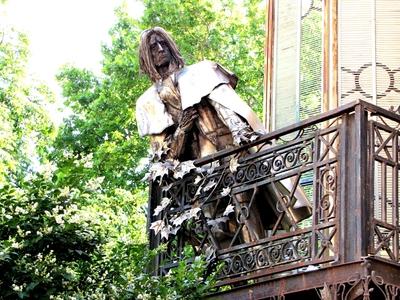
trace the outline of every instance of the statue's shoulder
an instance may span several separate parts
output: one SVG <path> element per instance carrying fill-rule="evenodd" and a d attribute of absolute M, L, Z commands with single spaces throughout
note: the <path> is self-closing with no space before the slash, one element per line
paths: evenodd
<path fill-rule="evenodd" d="M 157 93 L 155 85 L 154 84 L 148 88 L 138 99 L 137 102 L 137 106 L 141 106 L 142 107 L 149 103 L 152 103 L 157 97 Z"/>
<path fill-rule="evenodd" d="M 216 69 L 217 67 L 217 63 L 214 62 L 209 60 L 203 60 L 201 61 L 191 65 L 187 66 L 187 68 L 195 70 L 198 69 L 202 69 L 202 68 L 206 69 L 210 69 L 212 68 Z"/>
<path fill-rule="evenodd" d="M 158 95 L 155 85 L 153 85 L 142 94 L 138 99 L 136 105 L 136 117 L 138 129 L 140 136 L 144 136 L 148 135 L 159 134 L 166 128 L 174 124 L 171 116 L 166 112 L 165 107 Z"/>
<path fill-rule="evenodd" d="M 198 103 L 202 100 L 202 98 L 208 95 L 217 87 L 222 84 L 230 84 L 233 88 L 236 86 L 237 78 L 234 74 L 228 71 L 217 63 L 208 60 L 204 60 L 192 65 L 190 65 L 185 67 L 177 74 L 181 97 L 182 109 L 185 109 Z"/>
<path fill-rule="evenodd" d="M 181 74 L 184 75 L 192 75 L 197 76 L 205 74 L 209 74 L 211 72 L 217 72 L 219 64 L 216 63 L 212 61 L 207 60 L 203 60 L 201 61 L 196 63 L 188 66 L 182 69 Z"/>
<path fill-rule="evenodd" d="M 235 89 L 238 81 L 238 77 L 232 72 L 220 64 L 216 62 L 208 60 L 203 60 L 199 62 L 188 66 L 182 69 L 180 76 L 183 76 L 187 78 L 191 78 L 191 80 L 206 80 L 212 78 L 218 78 L 218 80 L 225 81 L 230 84 Z"/>

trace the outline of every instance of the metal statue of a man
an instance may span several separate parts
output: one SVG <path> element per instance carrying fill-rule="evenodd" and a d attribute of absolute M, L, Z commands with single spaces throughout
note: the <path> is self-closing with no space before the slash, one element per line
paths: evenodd
<path fill-rule="evenodd" d="M 246 103 L 242 101 L 234 89 L 238 80 L 235 75 L 218 64 L 207 60 L 185 67 L 184 61 L 175 43 L 166 31 L 158 26 L 142 33 L 139 51 L 141 71 L 149 76 L 154 84 L 138 99 L 136 109 L 138 129 L 141 136 L 150 136 L 151 146 L 154 153 L 165 153 L 165 158 L 174 159 L 179 161 L 194 160 L 227 148 L 240 145 L 256 138 L 264 131 L 264 127 L 256 115 Z M 251 209 L 245 224 L 243 241 L 249 242 L 261 239 L 266 235 L 257 209 Z M 248 202 L 249 197 L 245 195 L 237 196 L 238 210 Z"/>
<path fill-rule="evenodd" d="M 140 68 L 155 84 L 141 96 L 137 103 L 137 118 L 140 136 L 150 135 L 153 150 L 162 147 L 164 141 L 169 141 L 169 149 L 168 158 L 183 160 L 195 159 L 238 144 L 248 141 L 256 131 L 265 130 L 255 114 L 247 104 L 241 100 L 234 90 L 238 78 L 218 64 L 210 61 L 203 61 L 186 67 L 175 43 L 167 33 L 160 26 L 145 31 L 142 35 L 140 47 Z"/>

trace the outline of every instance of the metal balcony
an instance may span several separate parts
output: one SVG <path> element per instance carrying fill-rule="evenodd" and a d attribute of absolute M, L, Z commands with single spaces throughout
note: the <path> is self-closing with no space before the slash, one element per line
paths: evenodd
<path fill-rule="evenodd" d="M 155 248 L 163 242 L 167 249 L 157 257 L 155 264 L 158 274 L 164 274 L 181 260 L 203 254 L 214 264 L 223 264 L 218 286 L 230 286 L 229 290 L 213 293 L 209 298 L 222 299 L 297 299 L 301 296 L 305 299 L 393 299 L 400 298 L 399 217 L 400 116 L 395 112 L 386 110 L 362 101 L 356 101 L 334 110 L 267 134 L 255 142 L 238 148 L 225 150 L 194 162 L 197 168 L 182 176 L 170 175 L 152 183 L 149 204 L 149 224 L 158 221 L 166 222 L 163 226 L 169 226 L 169 220 L 183 217 L 173 234 L 164 233 L 164 238 L 149 231 L 151 248 Z M 246 220 L 257 217 L 263 231 L 256 240 L 246 231 Z M 311 206 L 307 209 L 299 207 L 299 191 L 306 195 Z M 170 202 L 163 212 L 155 216 L 154 211 L 164 197 Z M 250 211 L 258 212 L 252 216 Z M 245 197 L 246 201 L 237 201 Z"/>

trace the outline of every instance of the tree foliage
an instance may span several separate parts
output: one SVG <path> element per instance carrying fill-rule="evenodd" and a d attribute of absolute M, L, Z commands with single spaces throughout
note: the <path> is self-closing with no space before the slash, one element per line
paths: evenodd
<path fill-rule="evenodd" d="M 138 136 L 135 118 L 135 102 L 150 85 L 150 81 L 139 73 L 138 56 L 138 44 L 141 31 L 154 26 L 162 26 L 172 34 L 188 64 L 204 59 L 217 61 L 236 73 L 241 79 L 238 90 L 241 95 L 256 111 L 261 112 L 263 67 L 264 9 L 258 1 L 248 0 L 241 2 L 230 0 L 216 1 L 144 0 L 145 12 L 140 20 L 129 18 L 126 7 L 122 6 L 116 11 L 117 22 L 110 30 L 111 43 L 103 46 L 103 67 L 101 76 L 67 64 L 57 76 L 61 85 L 66 106 L 72 111 L 56 132 L 45 106 L 55 98 L 45 86 L 26 80 L 25 72 L 28 55 L 26 36 L 16 32 L 4 32 L 5 39 L 0 43 L 0 114 L 3 120 L 0 128 L 0 269 L 4 270 L 0 276 L 0 299 L 26 298 L 131 299 L 197 299 L 214 285 L 214 277 L 203 278 L 205 267 L 203 259 L 198 259 L 191 265 L 182 263 L 166 277 L 160 278 L 146 272 L 154 252 L 146 248 L 145 211 L 147 196 L 146 184 L 142 181 L 143 173 L 141 163 L 147 155 L 148 141 Z"/>
<path fill-rule="evenodd" d="M 44 152 L 46 152 L 49 144 L 56 133 L 53 125 L 45 108 L 47 104 L 54 101 L 54 96 L 45 85 L 33 81 L 28 78 L 25 73 L 28 56 L 27 36 L 8 28 L 0 28 L 0 38 L 0 116 L 1 120 L 0 129 L 0 184 L 6 183 L 7 179 L 17 176 L 24 176 L 32 167 L 35 161 L 44 158 Z"/>

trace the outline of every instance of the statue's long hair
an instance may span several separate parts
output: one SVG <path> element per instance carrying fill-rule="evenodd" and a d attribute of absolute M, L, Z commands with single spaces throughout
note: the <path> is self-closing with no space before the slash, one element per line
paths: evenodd
<path fill-rule="evenodd" d="M 141 35 L 141 40 L 139 48 L 139 58 L 140 68 L 141 72 L 148 75 L 153 82 L 156 82 L 161 79 L 161 75 L 157 71 L 155 65 L 153 61 L 149 42 L 152 35 L 156 34 L 163 38 L 166 42 L 171 54 L 173 62 L 177 68 L 175 70 L 171 70 L 171 73 L 177 69 L 183 68 L 184 64 L 184 61 L 175 43 L 167 32 L 163 28 L 159 27 L 155 27 L 144 31 Z"/>

